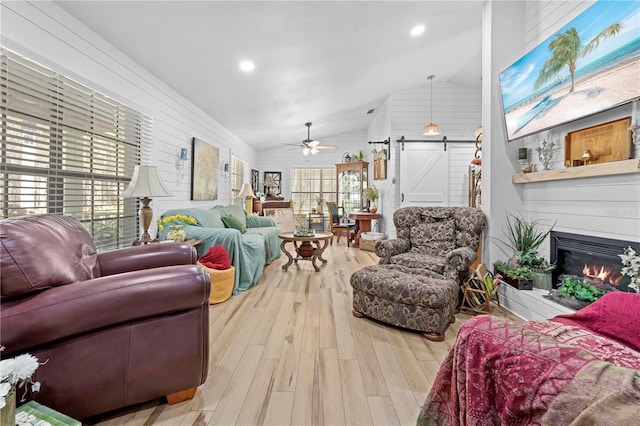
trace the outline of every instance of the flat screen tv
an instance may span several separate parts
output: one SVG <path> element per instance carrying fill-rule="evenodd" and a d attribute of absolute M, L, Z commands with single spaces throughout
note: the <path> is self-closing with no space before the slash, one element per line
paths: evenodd
<path fill-rule="evenodd" d="M 512 141 L 568 122 L 604 111 L 640 98 L 640 0 L 628 1 L 606 1 L 600 0 L 498 75 L 508 139 Z"/>

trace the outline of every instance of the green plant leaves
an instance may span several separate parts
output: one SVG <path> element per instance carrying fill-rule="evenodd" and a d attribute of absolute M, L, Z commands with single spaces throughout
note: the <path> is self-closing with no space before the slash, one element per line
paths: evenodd
<path fill-rule="evenodd" d="M 558 291 L 561 296 L 591 302 L 595 301 L 605 293 L 586 281 L 573 278 L 565 278 L 558 288 Z"/>
<path fill-rule="evenodd" d="M 508 239 L 508 242 L 501 241 L 515 252 L 527 253 L 536 250 L 542 243 L 550 233 L 555 225 L 555 223 L 546 231 L 540 229 L 540 223 L 538 220 L 528 221 L 519 216 L 509 214 L 507 221 L 507 229 L 505 233 Z"/>

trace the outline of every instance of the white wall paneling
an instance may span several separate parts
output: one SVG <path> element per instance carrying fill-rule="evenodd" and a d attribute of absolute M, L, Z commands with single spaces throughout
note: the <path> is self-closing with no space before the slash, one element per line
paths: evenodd
<path fill-rule="evenodd" d="M 249 146 L 217 122 L 158 79 L 57 6 L 54 2 L 37 2 L 13 1 L 0 3 L 2 45 L 26 56 L 145 113 L 154 118 L 153 146 L 149 148 L 151 163 L 159 168 L 163 179 L 174 196 L 155 199 L 153 205 L 155 218 L 150 231 L 155 232 L 155 219 L 166 209 L 193 206 L 209 206 L 229 203 L 228 183 L 220 181 L 218 201 L 190 202 L 190 185 L 191 173 L 189 161 L 183 178 L 177 171 L 175 164 L 177 147 L 191 147 L 191 138 L 197 137 L 219 148 L 221 158 L 230 158 L 231 148 L 235 155 L 250 163 L 255 163 L 256 154 Z"/>
<path fill-rule="evenodd" d="M 562 231 L 625 240 L 640 241 L 640 174 L 610 176 L 545 182 L 524 185 L 523 210 L 532 217 L 552 223 L 557 220 L 557 229 Z M 593 1 L 550 1 L 548 2 L 527 2 L 527 13 L 525 37 L 527 41 L 526 51 L 533 48 L 594 3 Z M 538 171 L 543 169 L 535 149 L 545 138 L 554 144 L 554 157 L 550 165 L 551 169 L 564 169 L 564 144 L 566 133 L 633 115 L 631 103 L 595 115 L 568 123 L 526 138 L 522 141 L 512 142 L 528 148 L 530 159 Z M 640 146 L 632 145 L 632 158 L 640 158 Z"/>
<path fill-rule="evenodd" d="M 367 139 L 365 130 L 346 134 L 320 138 L 321 145 L 338 147 L 331 150 L 322 150 L 314 155 L 303 156 L 301 148 L 282 144 L 282 148 L 260 151 L 255 169 L 260 170 L 260 183 L 262 187 L 263 171 L 282 171 L 282 188 L 281 192 L 287 201 L 291 197 L 290 181 L 290 168 L 330 168 L 341 162 L 345 152 L 356 153 L 362 150 L 365 155 L 365 161 L 369 161 L 368 155 L 371 148 L 367 143 Z M 300 141 L 305 138 L 302 134 Z M 372 182 L 372 174 L 369 182 Z"/>
<path fill-rule="evenodd" d="M 527 1 L 526 3 L 514 2 L 486 2 L 485 7 L 483 38 L 483 110 L 490 113 L 490 117 L 484 117 L 483 172 L 483 209 L 490 219 L 485 238 L 483 260 L 487 265 L 510 255 L 496 240 L 503 237 L 507 213 L 522 214 L 547 226 L 556 223 L 555 230 L 618 239 L 640 241 L 640 173 L 633 174 L 520 184 L 511 184 L 511 175 L 519 172 L 517 148 L 525 146 L 529 149 L 529 157 L 538 171 L 541 167 L 535 149 L 545 138 L 555 144 L 554 157 L 550 166 L 554 169 L 564 168 L 564 136 L 569 132 L 631 115 L 632 105 L 626 105 L 554 128 L 507 144 L 497 81 L 497 75 L 527 52 L 594 3 L 590 1 Z M 517 314 L 537 319 L 549 317 L 551 312 L 538 312 L 529 300 L 520 302 L 515 297 L 523 292 L 516 292 L 511 301 L 506 292 L 506 304 L 515 309 Z M 548 257 L 549 244 L 547 240 L 539 250 Z M 633 158 L 640 158 L 640 147 L 633 146 Z"/>

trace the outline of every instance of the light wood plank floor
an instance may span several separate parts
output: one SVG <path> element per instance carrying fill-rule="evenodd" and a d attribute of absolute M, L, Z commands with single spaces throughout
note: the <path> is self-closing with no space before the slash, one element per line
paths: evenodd
<path fill-rule="evenodd" d="M 192 400 L 170 406 L 162 399 L 113 412 L 98 419 L 96 424 L 105 425 L 405 425 L 415 424 L 419 410 L 428 393 L 439 366 L 452 344 L 461 325 L 471 315 L 457 313 L 456 321 L 447 329 L 445 342 L 436 343 L 425 340 L 420 334 L 392 327 L 367 319 L 358 319 L 352 315 L 352 290 L 348 280 L 354 271 L 378 261 L 374 253 L 348 247 L 335 243 L 324 252 L 328 263 L 317 274 L 309 261 L 301 261 L 291 266 L 287 272 L 282 271 L 283 256 L 265 268 L 263 277 L 257 286 L 220 304 L 210 306 L 210 358 L 209 377 Z M 502 309 L 496 309 L 496 315 L 517 319 Z"/>

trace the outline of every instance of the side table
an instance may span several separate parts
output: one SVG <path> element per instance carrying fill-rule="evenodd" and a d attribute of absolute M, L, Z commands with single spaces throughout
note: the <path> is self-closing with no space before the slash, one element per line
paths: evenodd
<path fill-rule="evenodd" d="M 318 259 L 325 265 L 328 261 L 322 257 L 322 255 L 333 235 L 331 232 L 316 231 L 315 236 L 305 237 L 299 236 L 295 236 L 293 232 L 280 233 L 279 236 L 282 241 L 281 246 L 281 250 L 289 259 L 287 263 L 281 267 L 285 272 L 294 261 L 303 260 L 310 260 L 316 272 L 320 271 L 315 261 Z M 295 258 L 286 248 L 286 243 L 293 243 L 296 256 Z M 323 242 L 322 247 L 319 243 Z M 315 247 L 311 244 L 315 244 Z"/>
<path fill-rule="evenodd" d="M 376 213 L 360 212 L 356 212 L 352 213 L 349 213 L 349 218 L 356 221 L 356 230 L 353 247 L 357 248 L 359 247 L 360 239 L 361 234 L 367 232 L 371 231 L 371 222 L 372 220 L 381 218 L 381 215 Z"/>

